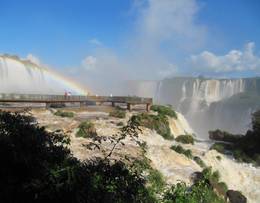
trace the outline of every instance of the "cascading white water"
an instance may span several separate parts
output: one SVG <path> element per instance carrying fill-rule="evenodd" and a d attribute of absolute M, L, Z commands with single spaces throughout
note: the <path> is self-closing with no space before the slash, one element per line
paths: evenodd
<path fill-rule="evenodd" d="M 46 68 L 42 68 L 28 60 L 22 60 L 17 57 L 10 56 L 5 55 L 1 56 L 0 54 L 0 93 L 11 94 L 9 93 L 30 94 L 64 94 L 65 91 L 69 91 L 73 94 L 87 94 L 87 91 L 82 89 L 78 87 L 73 83 Z"/>
<path fill-rule="evenodd" d="M 226 80 L 214 80 L 216 79 L 202 80 L 196 79 L 194 83 L 193 84 L 193 90 L 192 97 L 197 99 L 204 100 L 209 104 L 213 102 L 219 101 L 244 91 L 245 86 L 243 81 L 242 79 Z M 185 91 L 186 93 L 186 89 L 185 87 Z"/>
<path fill-rule="evenodd" d="M 256 81 L 253 79 L 208 79 L 202 78 L 180 77 L 170 78 L 161 81 L 148 84 L 145 82 L 139 81 L 139 89 L 137 86 L 139 96 L 148 91 L 149 90 L 149 95 L 153 97 L 155 102 L 159 104 L 170 104 L 177 110 L 183 114 L 199 137 L 208 138 L 207 131 L 218 128 L 235 133 L 244 133 L 248 128 L 248 124 L 250 121 L 250 113 L 245 115 L 248 110 L 248 106 L 253 105 L 251 109 L 257 109 L 257 101 L 246 100 L 242 98 L 249 98 L 246 96 L 236 97 L 236 95 L 254 91 L 257 95 Z M 234 118 L 238 118 L 239 112 L 243 112 L 244 117 L 236 120 Z M 157 89 L 153 88 L 155 83 L 157 83 Z M 143 84 L 141 83 L 146 83 L 145 88 Z M 150 90 L 154 89 L 153 94 Z M 245 122 L 244 116 L 246 118 L 247 122 Z M 228 106 L 230 102 L 232 104 Z M 233 105 L 235 101 L 235 105 Z"/>
<path fill-rule="evenodd" d="M 226 80 L 228 79 L 222 80 L 210 79 L 204 80 L 196 79 L 193 83 L 191 102 L 189 109 L 189 113 L 194 113 L 203 110 L 203 105 L 200 105 L 203 103 L 205 108 L 211 104 L 211 103 L 220 101 L 228 98 L 234 95 L 245 91 L 245 84 L 243 80 L 241 79 L 236 79 L 230 80 L 232 79 Z M 186 82 L 183 83 L 184 87 L 182 89 L 182 95 L 186 95 Z M 180 102 L 184 101 L 183 97 Z"/>

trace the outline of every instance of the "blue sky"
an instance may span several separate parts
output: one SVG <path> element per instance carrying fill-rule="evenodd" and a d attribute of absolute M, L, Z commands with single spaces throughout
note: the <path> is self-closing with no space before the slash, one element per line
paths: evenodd
<path fill-rule="evenodd" d="M 90 76 L 89 80 L 104 80 L 108 75 L 112 78 L 116 75 L 121 78 L 140 79 L 160 79 L 169 75 L 200 74 L 219 77 L 254 76 L 260 74 L 260 1 L 255 0 L 132 0 L 39 0 L 0 0 L 0 53 L 8 53 L 26 57 L 28 54 L 41 63 L 62 71 L 73 77 L 84 79 Z"/>

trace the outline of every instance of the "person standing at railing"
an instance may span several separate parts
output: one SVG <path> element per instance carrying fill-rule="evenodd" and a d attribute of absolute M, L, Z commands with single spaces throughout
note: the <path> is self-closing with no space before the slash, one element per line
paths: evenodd
<path fill-rule="evenodd" d="M 68 95 L 67 91 L 66 90 L 64 95 L 65 99 L 67 99 Z"/>
<path fill-rule="evenodd" d="M 72 94 L 73 93 L 69 92 L 67 94 L 69 100 L 70 98 Z"/>

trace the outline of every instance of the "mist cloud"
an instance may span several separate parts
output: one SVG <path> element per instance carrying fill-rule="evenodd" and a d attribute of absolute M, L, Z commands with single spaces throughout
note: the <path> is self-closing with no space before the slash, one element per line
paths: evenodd
<path fill-rule="evenodd" d="M 205 42 L 207 32 L 205 27 L 196 23 L 196 15 L 199 9 L 196 0 L 134 0 L 131 12 L 136 16 L 136 20 L 129 34 L 122 43 L 122 47 L 115 50 L 108 47 L 95 38 L 89 40 L 89 43 L 96 45 L 96 47 L 91 54 L 87 55 L 83 60 L 80 67 L 75 69 L 75 76 L 93 89 L 99 86 L 99 89 L 106 88 L 108 81 L 113 81 L 114 84 L 123 80 L 133 80 L 137 79 L 144 80 L 154 80 L 161 79 L 169 75 L 178 74 L 180 67 L 175 57 L 175 53 L 180 52 L 186 53 L 195 49 Z"/>

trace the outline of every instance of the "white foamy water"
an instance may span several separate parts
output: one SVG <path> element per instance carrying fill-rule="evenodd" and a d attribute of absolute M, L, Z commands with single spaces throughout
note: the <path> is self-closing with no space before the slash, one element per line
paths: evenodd
<path fill-rule="evenodd" d="M 30 94 L 61 94 L 63 95 L 65 91 L 69 91 L 73 94 L 86 94 L 87 92 L 70 81 L 53 72 L 46 68 L 39 67 L 39 66 L 27 60 L 22 60 L 16 57 L 6 56 L 0 56 L 0 93 L 7 93 L 7 94 L 11 93 Z"/>
<path fill-rule="evenodd" d="M 207 152 L 203 158 L 203 159 L 208 166 L 212 166 L 213 170 L 218 170 L 220 173 L 220 180 L 226 182 L 228 186 L 229 189 L 238 190 L 242 192 L 247 198 L 249 203 L 259 203 L 260 201 L 260 170 L 259 166 L 258 168 L 252 166 L 248 164 L 239 163 L 224 155 L 220 154 L 214 150 L 210 150 L 212 151 Z M 217 160 L 216 156 L 221 156 L 221 160 Z"/>
<path fill-rule="evenodd" d="M 181 113 L 176 112 L 177 116 L 177 119 L 171 118 L 169 120 L 169 126 L 173 135 L 176 137 L 180 135 L 191 134 L 195 133 L 194 132 L 193 129 L 192 129 L 187 121 Z"/>
<path fill-rule="evenodd" d="M 243 92 L 245 87 L 244 81 L 242 79 L 230 80 L 216 80 L 212 79 L 208 80 L 203 80 L 197 79 L 193 82 L 192 99 L 192 103 L 191 110 L 193 111 L 197 111 L 199 110 L 199 106 L 198 102 L 201 101 L 205 101 L 207 105 L 209 105 L 213 102 L 216 102 L 230 97 L 236 94 Z M 186 94 L 186 87 L 182 89 L 182 94 Z M 185 86 L 185 83 L 182 84 Z"/>

